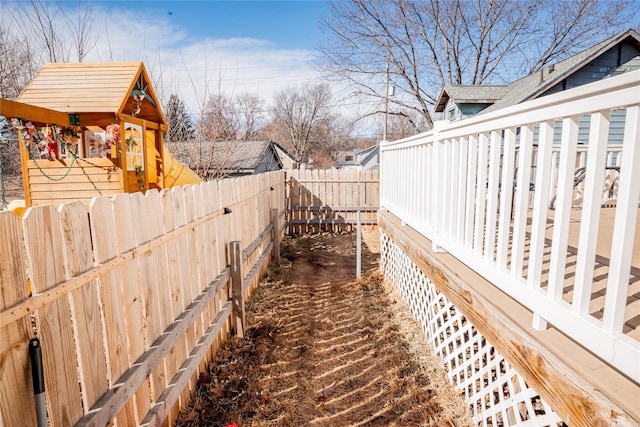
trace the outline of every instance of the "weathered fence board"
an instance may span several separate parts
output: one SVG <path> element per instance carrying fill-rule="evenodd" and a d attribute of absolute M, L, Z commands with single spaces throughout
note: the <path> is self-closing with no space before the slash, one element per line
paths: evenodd
<path fill-rule="evenodd" d="M 120 270 L 122 282 L 122 295 L 125 308 L 125 321 L 128 346 L 129 368 L 144 352 L 146 347 L 149 343 L 148 338 L 147 325 L 144 321 L 144 314 L 145 300 L 141 290 L 138 275 L 138 270 L 143 268 L 143 261 L 139 258 L 127 262 Z M 115 224 L 116 244 L 119 254 L 123 254 L 132 250 L 136 247 L 134 227 L 130 218 L 139 218 L 132 207 L 131 196 L 125 192 L 114 196 L 113 210 L 115 217 Z M 148 382 L 144 382 L 136 394 L 135 405 L 138 414 L 148 412 L 148 397 L 151 391 Z"/>
<path fill-rule="evenodd" d="M 115 268 L 100 277 L 101 289 L 108 360 L 108 373 L 109 387 L 113 387 L 116 381 L 126 372 L 129 367 L 127 351 L 127 340 L 125 320 L 125 309 L 121 301 L 122 290 L 122 282 L 119 269 Z M 106 197 L 94 198 L 90 205 L 92 243 L 94 250 L 95 264 L 100 265 L 116 258 L 118 254 L 116 238 L 113 232 L 115 228 L 115 219 L 112 213 L 112 203 L 110 198 Z M 130 425 L 135 422 L 134 402 L 130 401 L 116 417 L 118 424 Z"/>
<path fill-rule="evenodd" d="M 0 408 L 10 408 L 0 412 L 0 425 L 10 426 L 29 425 L 36 425 L 35 402 L 31 379 L 28 348 L 30 339 L 33 335 L 29 316 L 20 316 L 13 322 L 6 325 L 0 326 L 0 354 L 2 358 L 0 369 L 0 382 L 2 389 L 0 396 Z M 0 259 L 2 263 L 0 270 L 0 310 L 4 310 L 27 298 L 26 276 L 24 266 L 23 246 L 21 241 L 19 220 L 11 211 L 0 212 L 0 233 L 3 237 L 0 241 Z M 14 397 L 21 396 L 20 400 Z"/>
<path fill-rule="evenodd" d="M 77 335 L 78 355 L 81 362 L 79 376 L 82 386 L 83 403 L 86 408 L 92 406 L 108 388 L 106 368 L 106 357 L 103 344 L 103 334 L 100 315 L 97 281 L 91 281 L 88 285 L 71 292 L 72 309 Z M 89 233 L 86 208 L 81 202 L 74 202 L 60 206 L 59 210 L 63 234 L 65 238 L 64 256 L 68 279 L 91 269 L 93 265 L 91 242 L 87 237 Z"/>
<path fill-rule="evenodd" d="M 272 239 L 281 237 L 279 222 L 284 211 L 285 173 L 279 172 L 262 175 L 164 190 L 97 198 L 90 202 L 88 216 L 85 204 L 76 201 L 56 208 L 47 205 L 29 208 L 22 225 L 12 212 L 0 212 L 0 230 L 3 236 L 0 246 L 0 346 L 1 354 L 0 426 L 36 425 L 35 409 L 28 351 L 29 341 L 36 333 L 42 343 L 48 422 L 53 427 L 73 425 L 164 425 L 173 423 L 180 408 L 190 397 L 199 373 L 231 331 L 230 275 L 227 245 L 232 240 L 238 240 L 244 253 L 241 295 L 249 295 L 264 272 L 274 244 Z M 28 282 L 34 294 L 28 293 Z"/>
<path fill-rule="evenodd" d="M 50 407 L 49 415 L 53 425 L 73 425 L 82 417 L 82 408 L 80 390 L 78 386 L 78 358 L 74 346 L 74 340 L 71 310 L 68 294 L 38 309 L 35 314 L 39 327 L 38 335 L 42 344 L 43 362 L 47 396 Z M 44 292 L 66 279 L 63 254 L 64 238 L 61 233 L 59 216 L 52 205 L 33 208 L 27 212 L 24 218 L 24 232 L 27 257 L 29 262 L 31 282 L 34 292 Z"/>

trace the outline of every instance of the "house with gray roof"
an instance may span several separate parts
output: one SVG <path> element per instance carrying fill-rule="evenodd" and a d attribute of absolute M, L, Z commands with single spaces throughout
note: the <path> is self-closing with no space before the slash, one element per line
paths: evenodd
<path fill-rule="evenodd" d="M 640 34 L 634 30 L 630 29 L 607 39 L 573 56 L 506 85 L 452 85 L 444 87 L 434 110 L 444 114 L 444 119 L 452 121 L 461 120 L 467 117 L 508 107 L 519 103 L 555 93 L 640 68 Z M 615 120 L 612 116 L 612 128 Z"/>
<path fill-rule="evenodd" d="M 240 176 L 256 174 L 279 170 L 283 169 L 283 164 L 274 142 L 269 140 L 255 141 L 232 141 L 200 141 L 185 143 L 174 143 L 168 146 L 178 159 L 205 178 L 215 178 Z"/>
<path fill-rule="evenodd" d="M 444 112 L 444 119 L 451 121 L 456 121 L 477 114 L 500 100 L 509 90 L 509 85 L 447 85 L 443 89 L 436 106 L 436 112 Z"/>
<path fill-rule="evenodd" d="M 375 143 L 375 145 L 362 149 L 357 148 L 350 150 L 338 152 L 336 163 L 336 169 L 365 170 L 375 170 L 379 169 L 379 145 Z"/>
<path fill-rule="evenodd" d="M 239 176 L 263 173 L 282 169 L 282 163 L 273 142 L 269 140 L 262 141 L 216 141 L 213 145 L 214 161 L 211 166 L 212 172 L 216 171 L 218 176 Z"/>

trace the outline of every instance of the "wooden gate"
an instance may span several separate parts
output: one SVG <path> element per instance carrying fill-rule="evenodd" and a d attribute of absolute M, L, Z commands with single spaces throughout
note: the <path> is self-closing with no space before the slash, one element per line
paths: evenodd
<path fill-rule="evenodd" d="M 294 170 L 288 172 L 289 176 L 287 188 L 287 207 L 289 230 L 290 234 L 316 233 L 322 231 L 349 231 L 355 228 L 359 210 L 361 225 L 373 226 L 377 225 L 377 212 L 379 204 L 379 174 L 377 170 L 360 171 L 356 170 Z"/>

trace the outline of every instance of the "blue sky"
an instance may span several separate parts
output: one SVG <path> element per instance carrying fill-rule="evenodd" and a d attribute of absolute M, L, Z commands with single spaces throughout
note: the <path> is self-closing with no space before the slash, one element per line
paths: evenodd
<path fill-rule="evenodd" d="M 162 20 L 185 31 L 189 39 L 198 38 L 226 39 L 233 38 L 251 38 L 271 41 L 278 48 L 292 48 L 313 49 L 318 46 L 322 36 L 319 27 L 320 18 L 330 10 L 327 1 L 313 0 L 264 1 L 235 0 L 237 1 L 104 1 L 95 3 L 113 10 L 134 10 Z"/>
<path fill-rule="evenodd" d="M 269 1 L 126 1 L 115 0 L 94 1 L 64 0 L 60 3 L 51 1 L 49 5 L 62 4 L 68 16 L 76 16 L 76 9 L 92 4 L 91 49 L 84 61 L 143 61 L 150 75 L 153 86 L 161 100 L 166 100 L 172 94 L 178 94 L 196 118 L 207 99 L 218 92 L 231 96 L 246 93 L 258 95 L 268 104 L 276 91 L 292 86 L 298 86 L 323 81 L 317 70 L 318 55 L 316 50 L 323 37 L 319 27 L 321 18 L 329 13 L 330 7 L 326 1 L 313 0 Z M 58 19 L 60 34 L 70 34 L 63 19 Z M 3 6 L 18 10 L 10 0 L 0 4 L 0 13 Z"/>
<path fill-rule="evenodd" d="M 82 15 L 88 6 L 92 7 L 88 51 L 83 62 L 142 61 L 150 76 L 152 85 L 161 102 L 166 102 L 172 94 L 178 94 L 194 118 L 198 119 L 208 99 L 218 94 L 231 97 L 247 93 L 261 98 L 267 109 L 277 91 L 288 88 L 326 82 L 326 77 L 318 70 L 319 56 L 317 49 L 324 38 L 320 28 L 320 20 L 331 12 L 328 1 L 314 0 L 169 1 L 133 0 L 37 0 L 57 16 L 54 24 L 56 33 L 64 35 L 69 57 L 62 60 L 73 62 L 77 61 L 74 33 L 65 17 L 72 18 Z M 30 0 L 0 0 L 0 22 L 17 33 L 20 37 L 27 36 L 37 44 L 39 39 L 37 31 L 21 31 L 30 26 L 26 17 L 31 9 Z M 49 62 L 47 51 L 43 47 L 40 62 Z M 332 88 L 338 97 L 342 89 L 334 84 Z M 15 25 L 20 18 L 26 19 L 24 23 Z M 64 14 L 57 12 L 59 5 L 64 9 Z M 353 105 L 346 114 L 353 115 Z"/>

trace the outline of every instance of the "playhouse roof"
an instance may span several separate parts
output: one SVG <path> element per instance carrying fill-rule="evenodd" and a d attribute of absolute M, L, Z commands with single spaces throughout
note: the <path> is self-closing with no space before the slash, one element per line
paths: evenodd
<path fill-rule="evenodd" d="M 149 99 L 153 100 L 153 117 L 142 117 L 161 123 L 165 122 L 155 93 L 150 85 L 148 76 L 142 62 L 107 62 L 103 63 L 52 63 L 44 65 L 19 96 L 17 101 L 54 110 L 70 113 L 130 113 L 125 110 L 125 106 L 132 103 L 131 96 L 136 89 L 144 89 Z"/>

